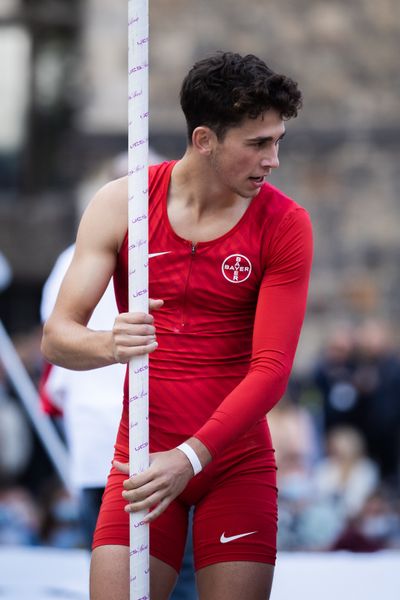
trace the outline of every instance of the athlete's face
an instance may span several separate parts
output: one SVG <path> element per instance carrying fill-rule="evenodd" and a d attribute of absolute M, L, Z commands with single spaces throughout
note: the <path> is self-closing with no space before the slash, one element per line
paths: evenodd
<path fill-rule="evenodd" d="M 279 143 L 285 133 L 284 123 L 279 114 L 274 110 L 269 110 L 255 119 L 246 119 L 240 126 L 229 129 L 221 142 L 216 139 L 211 158 L 211 163 L 219 183 L 235 193 L 243 197 L 253 197 L 257 195 L 265 179 L 272 171 L 279 166 L 278 154 L 279 150 Z"/>

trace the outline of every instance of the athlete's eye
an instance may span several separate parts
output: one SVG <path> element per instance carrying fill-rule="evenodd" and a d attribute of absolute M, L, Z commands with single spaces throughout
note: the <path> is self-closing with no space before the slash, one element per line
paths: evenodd
<path fill-rule="evenodd" d="M 275 144 L 277 146 L 284 140 L 285 134 L 283 134 L 277 141 Z"/>
<path fill-rule="evenodd" d="M 262 148 L 266 146 L 266 142 L 264 141 L 258 141 L 251 144 L 253 147 L 259 148 Z"/>

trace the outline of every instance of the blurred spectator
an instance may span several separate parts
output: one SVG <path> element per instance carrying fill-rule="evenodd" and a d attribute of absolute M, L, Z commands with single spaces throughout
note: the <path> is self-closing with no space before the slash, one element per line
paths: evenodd
<path fill-rule="evenodd" d="M 342 426 L 333 429 L 328 433 L 327 442 L 327 456 L 317 465 L 314 475 L 315 491 L 319 498 L 329 499 L 346 518 L 353 517 L 360 511 L 368 497 L 379 483 L 379 472 L 377 466 L 365 455 L 365 445 L 361 434 L 349 426 Z"/>
<path fill-rule="evenodd" d="M 338 325 L 328 338 L 325 348 L 315 367 L 313 379 L 322 396 L 324 428 L 326 432 L 335 425 L 348 424 L 358 428 L 362 417 L 362 407 L 358 399 L 357 392 L 353 382 L 353 376 L 355 368 L 355 334 L 353 328 L 348 325 Z"/>
<path fill-rule="evenodd" d="M 14 346 L 28 374 L 36 386 L 38 383 L 42 369 L 43 359 L 40 349 L 40 345 L 42 333 L 42 326 L 37 326 L 26 332 L 20 332 L 13 335 L 12 340 Z"/>
<path fill-rule="evenodd" d="M 316 497 L 313 482 L 313 473 L 315 461 L 318 457 L 316 434 L 311 417 L 307 411 L 284 398 L 271 412 L 268 416 L 272 437 L 276 451 L 278 487 L 279 491 L 279 510 L 278 549 L 283 550 L 322 550 L 329 547 L 343 527 L 343 519 L 339 511 L 326 499 L 320 500 Z"/>
<path fill-rule="evenodd" d="M 286 395 L 273 409 L 268 415 L 268 421 L 274 445 L 278 467 L 278 473 L 281 485 L 284 481 L 288 482 L 287 488 L 289 488 L 289 479 L 298 474 L 306 474 L 310 472 L 312 466 L 318 458 L 318 452 L 317 437 L 312 420 L 307 410 L 296 404 Z"/>
<path fill-rule="evenodd" d="M 366 440 L 369 453 L 379 465 L 383 479 L 391 484 L 398 485 L 400 481 L 399 474 L 400 452 L 400 360 L 394 350 L 392 340 L 387 326 L 381 322 L 368 320 L 357 330 L 357 364 L 353 377 L 359 403 L 362 408 L 362 418 L 359 423 Z"/>
<path fill-rule="evenodd" d="M 8 395 L 5 384 L 5 376 L 0 364 L 0 544 L 17 545 L 36 544 L 39 540 L 39 516 L 33 500 L 28 491 L 19 487 L 17 482 L 19 477 L 27 467 L 31 457 L 33 442 L 30 428 L 24 414 L 19 407 L 14 398 Z"/>
<path fill-rule="evenodd" d="M 40 516 L 37 507 L 28 491 L 17 486 L 10 485 L 5 489 L 0 489 L 0 545 L 35 545 L 39 543 L 40 521 Z"/>
<path fill-rule="evenodd" d="M 400 480 L 399 469 L 400 451 L 400 359 L 394 350 L 387 326 L 377 321 L 368 320 L 356 329 L 347 327 L 338 328 L 330 337 L 325 350 L 314 371 L 313 380 L 322 394 L 325 431 L 342 424 L 351 425 L 362 434 L 366 442 L 368 454 L 377 462 L 384 480 L 391 484 L 398 484 Z"/>
<path fill-rule="evenodd" d="M 350 521 L 348 525 L 332 546 L 331 550 L 347 550 L 355 552 L 371 552 L 384 549 L 389 549 L 400 548 L 400 518 L 398 513 L 396 513 L 395 504 L 393 497 L 388 491 L 382 487 L 378 487 L 367 499 L 364 505 L 356 516 Z"/>
<path fill-rule="evenodd" d="M 13 484 L 18 478 L 28 465 L 32 451 L 33 439 L 30 427 L 24 414 L 15 400 L 7 393 L 5 382 L 5 375 L 0 364 L 0 485 Z"/>
<path fill-rule="evenodd" d="M 81 526 L 79 516 L 79 506 L 78 499 L 68 494 L 62 486 L 57 482 L 49 480 L 46 485 L 42 488 L 40 500 L 40 504 L 42 512 L 41 535 L 41 542 L 47 546 L 66 549 L 70 548 L 85 547 L 86 541 Z"/>
<path fill-rule="evenodd" d="M 306 474 L 297 475 L 297 480 L 292 478 L 290 487 L 286 486 L 284 481 L 282 485 L 278 476 L 279 500 L 278 549 L 282 551 L 324 551 L 329 549 L 345 526 L 346 522 L 343 515 L 331 501 L 318 498 L 313 487 L 312 479 L 306 479 Z"/>

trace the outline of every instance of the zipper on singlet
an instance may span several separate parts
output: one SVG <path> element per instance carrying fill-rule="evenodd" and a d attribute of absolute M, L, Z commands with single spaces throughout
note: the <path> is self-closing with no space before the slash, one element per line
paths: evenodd
<path fill-rule="evenodd" d="M 184 328 L 186 324 L 186 311 L 188 291 L 189 285 L 189 281 L 191 273 L 194 258 L 196 251 L 196 244 L 191 241 L 191 252 L 188 273 L 186 281 L 184 296 L 182 305 L 181 322 L 180 324 L 181 328 Z"/>

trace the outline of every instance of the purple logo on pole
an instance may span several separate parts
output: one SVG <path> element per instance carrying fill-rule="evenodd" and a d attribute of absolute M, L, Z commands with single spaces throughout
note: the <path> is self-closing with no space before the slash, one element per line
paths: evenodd
<path fill-rule="evenodd" d="M 142 390 L 139 395 L 135 395 L 131 397 L 130 396 L 129 402 L 132 402 L 145 397 L 148 395 L 148 392 L 146 392 L 143 390 Z"/>
<path fill-rule="evenodd" d="M 143 442 L 143 443 L 136 447 L 135 446 L 135 451 L 137 451 L 137 452 L 148 447 L 149 445 L 149 443 L 147 442 Z"/>
<path fill-rule="evenodd" d="M 141 89 L 140 91 L 136 90 L 128 96 L 129 101 L 130 100 L 134 100 L 137 97 L 141 96 L 143 94 L 143 90 Z M 131 122 L 130 124 L 132 124 Z"/>
<path fill-rule="evenodd" d="M 147 243 L 147 240 L 139 239 L 141 240 L 137 240 L 131 244 L 130 245 L 128 249 L 130 251 L 136 248 L 139 248 Z"/>
<path fill-rule="evenodd" d="M 137 523 L 134 523 L 134 528 L 138 528 L 142 526 L 143 525 L 145 525 L 145 522 L 143 521 L 141 521 Z"/>
<path fill-rule="evenodd" d="M 140 290 L 135 293 L 132 294 L 132 297 L 135 298 L 139 297 L 147 293 L 148 292 L 147 287 L 146 289 Z"/>
<path fill-rule="evenodd" d="M 144 63 L 143 65 L 137 65 L 133 67 L 129 70 L 129 75 L 131 75 L 137 72 L 144 70 L 148 68 L 148 63 Z"/>
<path fill-rule="evenodd" d="M 140 216 L 139 216 L 134 219 L 131 220 L 132 224 L 134 224 L 143 220 L 146 220 L 147 218 L 148 217 L 144 214 Z"/>
<path fill-rule="evenodd" d="M 148 549 L 148 545 L 146 544 L 141 544 L 140 546 L 135 549 L 132 549 L 130 552 L 130 556 L 135 556 L 141 554 L 147 550 Z"/>

